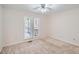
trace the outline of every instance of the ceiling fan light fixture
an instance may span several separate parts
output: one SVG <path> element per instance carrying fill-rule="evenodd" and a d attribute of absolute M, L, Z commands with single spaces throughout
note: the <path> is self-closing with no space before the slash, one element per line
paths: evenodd
<path fill-rule="evenodd" d="M 44 13 L 48 12 L 48 10 L 46 9 L 41 9 L 41 12 Z"/>
<path fill-rule="evenodd" d="M 41 4 L 35 8 L 33 9 L 37 9 L 36 10 L 41 12 L 43 14 L 50 12 L 52 10 L 52 6 L 49 4 Z"/>

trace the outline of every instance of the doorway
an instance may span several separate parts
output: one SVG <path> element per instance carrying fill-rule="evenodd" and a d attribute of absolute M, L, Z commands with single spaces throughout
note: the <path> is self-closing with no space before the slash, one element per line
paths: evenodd
<path fill-rule="evenodd" d="M 24 39 L 27 39 L 34 38 L 38 37 L 39 31 L 39 18 L 33 17 L 25 17 L 24 20 Z"/>

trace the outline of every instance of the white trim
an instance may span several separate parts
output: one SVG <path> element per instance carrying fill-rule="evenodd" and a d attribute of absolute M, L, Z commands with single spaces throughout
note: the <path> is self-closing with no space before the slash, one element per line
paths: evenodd
<path fill-rule="evenodd" d="M 3 47 L 8 46 L 9 46 L 21 43 L 31 41 L 29 40 L 34 40 L 41 39 L 43 38 L 32 38 L 30 39 L 26 39 L 19 41 L 11 43 L 5 44 L 4 43 Z"/>
<path fill-rule="evenodd" d="M 23 40 L 11 43 L 5 45 L 5 43 L 3 47 L 8 46 L 9 46 L 21 43 L 26 42 L 34 39 L 25 39 Z"/>
<path fill-rule="evenodd" d="M 47 36 L 50 38 L 57 39 L 55 40 L 60 40 L 67 43 L 72 45 L 79 46 L 79 44 L 75 44 L 75 43 L 64 40 L 61 38 L 62 39 L 52 36 Z"/>

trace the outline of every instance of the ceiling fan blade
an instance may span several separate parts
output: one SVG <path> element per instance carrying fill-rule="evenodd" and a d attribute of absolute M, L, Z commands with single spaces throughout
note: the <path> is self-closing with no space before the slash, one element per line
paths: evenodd
<path fill-rule="evenodd" d="M 34 7 L 36 8 L 32 8 L 35 9 L 39 9 L 41 7 Z"/>
<path fill-rule="evenodd" d="M 48 7 L 46 7 L 47 9 L 52 10 L 52 8 Z"/>

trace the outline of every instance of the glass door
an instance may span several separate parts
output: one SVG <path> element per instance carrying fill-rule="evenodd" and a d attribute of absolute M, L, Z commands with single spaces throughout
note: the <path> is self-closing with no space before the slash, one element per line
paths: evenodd
<path fill-rule="evenodd" d="M 24 39 L 33 38 L 37 37 L 38 35 L 38 19 L 37 18 L 29 17 L 25 17 L 24 22 Z"/>
<path fill-rule="evenodd" d="M 32 38 L 32 34 L 31 27 L 31 19 L 29 17 L 25 17 L 24 22 L 24 39 L 31 38 Z"/>

